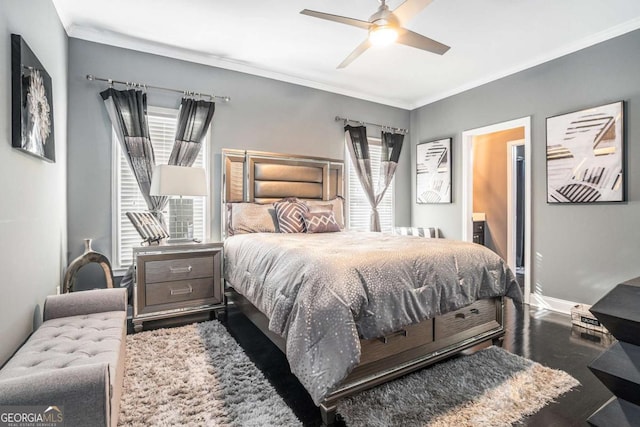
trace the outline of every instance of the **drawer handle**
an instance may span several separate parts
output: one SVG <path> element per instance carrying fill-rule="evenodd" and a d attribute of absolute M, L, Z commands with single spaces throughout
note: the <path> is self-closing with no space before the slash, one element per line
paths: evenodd
<path fill-rule="evenodd" d="M 193 266 L 189 265 L 186 267 L 171 267 L 169 268 L 171 273 L 174 274 L 185 273 L 189 273 L 192 271 L 192 267 Z"/>
<path fill-rule="evenodd" d="M 463 313 L 456 313 L 454 318 L 465 319 L 466 317 L 467 316 Z M 474 308 L 470 309 L 470 311 L 471 314 L 478 314 L 480 313 L 478 309 Z"/>
<path fill-rule="evenodd" d="M 170 288 L 170 295 L 172 296 L 189 294 L 193 293 L 193 288 L 191 284 L 187 284 L 187 288 L 176 289 Z"/>
<path fill-rule="evenodd" d="M 408 335 L 407 330 L 403 329 L 394 333 L 378 338 L 378 340 L 385 344 L 387 344 L 388 343 L 390 338 L 398 336 L 402 336 L 407 337 Z"/>

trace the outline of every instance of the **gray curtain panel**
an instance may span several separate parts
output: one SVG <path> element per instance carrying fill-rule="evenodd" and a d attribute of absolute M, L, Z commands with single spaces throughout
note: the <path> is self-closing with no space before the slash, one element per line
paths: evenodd
<path fill-rule="evenodd" d="M 391 132 L 386 132 L 383 130 L 381 134 L 382 147 L 381 154 L 381 159 L 376 197 L 379 198 L 378 202 L 383 198 L 385 193 L 391 182 L 396 171 L 404 139 L 404 135 Z"/>
<path fill-rule="evenodd" d="M 182 98 L 177 124 L 175 142 L 168 163 L 169 165 L 188 166 L 192 166 L 201 148 L 202 142 L 208 130 L 214 114 L 215 108 L 215 103 L 202 100 L 196 100 L 188 98 Z"/>
<path fill-rule="evenodd" d="M 193 165 L 201 149 L 203 140 L 209 128 L 215 109 L 215 103 L 202 100 L 197 100 L 186 98 L 182 98 L 178 116 L 173 148 L 168 161 L 168 165 L 189 167 Z M 163 202 L 156 207 L 161 211 L 165 209 L 169 199 L 165 196 Z"/>
<path fill-rule="evenodd" d="M 346 124 L 345 129 L 350 155 L 363 189 L 371 206 L 370 231 L 381 231 L 379 214 L 377 208 L 391 182 L 395 172 L 402 147 L 404 136 L 400 134 L 396 134 L 382 131 L 382 145 L 379 177 L 376 190 L 374 188 L 373 183 L 368 141 L 365 126 L 360 126 L 354 127 Z"/>
<path fill-rule="evenodd" d="M 120 144 L 138 184 L 140 190 L 150 211 L 164 224 L 164 219 L 161 211 L 167 202 L 167 196 L 150 196 L 149 194 L 155 160 L 154 150 L 150 139 L 147 118 L 147 96 L 143 91 L 131 89 L 121 91 L 110 88 L 100 93 Z"/>
<path fill-rule="evenodd" d="M 373 183 L 370 156 L 366 128 L 365 126 L 353 126 L 347 125 L 344 127 L 346 134 L 347 143 L 351 158 L 353 164 L 364 192 L 371 206 L 370 231 L 380 231 L 380 223 Z"/>

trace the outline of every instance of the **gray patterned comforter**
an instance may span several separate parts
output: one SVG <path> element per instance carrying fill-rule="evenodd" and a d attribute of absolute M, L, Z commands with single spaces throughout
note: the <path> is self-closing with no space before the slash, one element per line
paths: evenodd
<path fill-rule="evenodd" d="M 381 336 L 413 323 L 464 307 L 479 299 L 505 295 L 521 301 L 521 293 L 513 274 L 500 257 L 484 246 L 458 241 L 358 232 L 310 234 L 256 233 L 232 236 L 224 244 L 225 279 L 270 319 L 269 329 L 286 339 L 286 353 L 291 369 L 308 391 L 317 405 L 337 386 L 360 361 L 360 337 L 367 339 Z"/>

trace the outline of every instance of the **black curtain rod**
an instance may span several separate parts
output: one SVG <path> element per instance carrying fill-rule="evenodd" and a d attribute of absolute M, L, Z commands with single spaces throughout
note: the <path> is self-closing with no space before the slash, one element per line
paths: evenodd
<path fill-rule="evenodd" d="M 209 97 L 211 100 L 218 99 L 224 102 L 228 102 L 232 99 L 228 96 L 221 96 L 191 91 L 181 90 L 150 85 L 140 83 L 120 81 L 108 78 L 97 77 L 90 74 L 86 76 L 87 80 L 94 81 L 102 81 L 106 82 L 111 86 L 115 84 L 119 84 L 134 87 L 146 89 L 152 89 L 173 92 L 183 94 L 187 96 L 194 96 Z"/>
<path fill-rule="evenodd" d="M 343 121 L 345 125 L 349 122 L 356 123 L 360 125 L 367 125 L 379 127 L 385 130 L 390 130 L 396 133 L 407 134 L 409 133 L 407 129 L 390 126 L 367 122 L 336 116 L 334 121 Z"/>

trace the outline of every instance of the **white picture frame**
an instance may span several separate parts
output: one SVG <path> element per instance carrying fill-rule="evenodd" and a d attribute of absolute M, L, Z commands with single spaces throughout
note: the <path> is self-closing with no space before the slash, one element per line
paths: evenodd
<path fill-rule="evenodd" d="M 451 158 L 451 137 L 438 140 L 420 143 L 416 145 L 416 203 L 421 204 L 435 204 L 452 203 L 451 190 L 452 177 Z"/>

